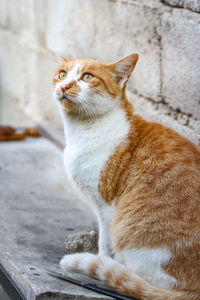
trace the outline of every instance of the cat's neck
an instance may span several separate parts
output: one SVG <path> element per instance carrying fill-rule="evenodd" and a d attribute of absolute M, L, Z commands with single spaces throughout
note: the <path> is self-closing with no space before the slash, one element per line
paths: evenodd
<path fill-rule="evenodd" d="M 96 143 L 103 143 L 112 142 L 112 140 L 120 139 L 124 137 L 128 134 L 130 127 L 130 123 L 127 116 L 127 113 L 120 103 L 115 106 L 112 110 L 103 115 L 99 116 L 95 118 L 81 120 L 77 118 L 72 118 L 66 115 L 63 111 L 61 112 L 63 121 L 66 140 L 67 145 L 72 145 L 76 143 L 82 143 L 87 142 L 91 140 L 96 140 Z"/>

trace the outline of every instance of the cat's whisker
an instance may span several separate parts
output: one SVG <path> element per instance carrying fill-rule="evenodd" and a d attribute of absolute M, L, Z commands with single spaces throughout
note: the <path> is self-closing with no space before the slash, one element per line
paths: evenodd
<path fill-rule="evenodd" d="M 47 95 L 45 96 L 44 97 L 40 99 L 39 104 L 39 108 L 40 112 L 43 116 L 48 115 L 49 112 L 51 111 L 55 111 L 55 101 L 52 96 L 50 99 L 49 95 L 45 94 Z"/>
<path fill-rule="evenodd" d="M 84 110 L 85 108 L 87 115 L 88 113 L 89 118 L 93 119 L 94 121 L 96 118 L 94 111 L 91 106 L 92 105 L 89 105 L 86 101 L 84 104 Z"/>
<path fill-rule="evenodd" d="M 49 101 L 49 99 L 44 99 L 46 98 L 42 99 L 41 99 L 39 103 L 39 108 L 41 109 L 51 106 L 52 102 Z"/>
<path fill-rule="evenodd" d="M 82 99 L 78 97 L 76 97 L 77 104 L 76 107 L 78 115 L 81 116 L 83 112 L 81 109 L 82 106 L 82 108 L 85 112 L 86 116 L 91 117 L 92 117 L 92 115 L 91 111 L 88 106 L 86 102 Z"/>

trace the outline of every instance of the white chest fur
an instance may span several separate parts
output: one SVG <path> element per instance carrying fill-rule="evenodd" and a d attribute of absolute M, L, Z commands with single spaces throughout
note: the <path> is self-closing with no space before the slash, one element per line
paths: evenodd
<path fill-rule="evenodd" d="M 100 174 L 105 164 L 115 149 L 123 140 L 127 136 L 129 129 L 129 125 L 124 111 L 119 108 L 116 108 L 102 117 L 91 121 L 77 121 L 65 120 L 65 132 L 67 141 L 67 145 L 64 154 L 64 164 L 69 178 L 76 182 L 76 183 L 82 191 L 87 197 L 91 197 L 94 202 L 98 207 L 101 206 L 102 200 L 98 190 Z"/>
<path fill-rule="evenodd" d="M 96 213 L 99 225 L 99 254 L 104 255 L 108 255 L 110 252 L 110 235 L 109 233 L 110 223 L 113 213 L 113 205 L 107 205 L 101 197 L 98 188 L 101 172 L 112 153 L 114 153 L 115 149 L 127 136 L 129 129 L 129 124 L 126 118 L 125 112 L 117 107 L 101 117 L 91 121 L 84 122 L 66 119 L 63 114 L 62 117 L 64 122 L 66 139 L 67 145 L 64 152 L 64 163 L 69 178 L 77 186 Z"/>
<path fill-rule="evenodd" d="M 126 118 L 125 112 L 117 107 L 102 117 L 95 120 L 89 121 L 65 120 L 65 132 L 67 141 L 67 145 L 64 154 L 64 162 L 67 173 L 70 179 L 74 181 L 85 195 L 86 197 L 91 199 L 95 207 L 98 209 L 103 205 L 105 205 L 102 200 L 98 190 L 98 186 L 101 172 L 110 155 L 114 152 L 115 148 L 120 144 L 127 135 L 129 130 L 129 124 Z"/>

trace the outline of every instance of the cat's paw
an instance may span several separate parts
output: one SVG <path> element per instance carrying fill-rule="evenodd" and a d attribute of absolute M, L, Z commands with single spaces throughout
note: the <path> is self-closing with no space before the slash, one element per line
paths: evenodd
<path fill-rule="evenodd" d="M 64 273 L 68 271 L 78 272 L 82 272 L 86 273 L 90 262 L 94 259 L 95 255 L 85 252 L 87 253 L 81 253 L 65 255 L 61 260 L 60 262 L 60 266 L 62 270 Z"/>

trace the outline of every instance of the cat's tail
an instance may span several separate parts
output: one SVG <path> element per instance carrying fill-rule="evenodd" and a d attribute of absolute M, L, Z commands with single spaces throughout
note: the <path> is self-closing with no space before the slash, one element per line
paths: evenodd
<path fill-rule="evenodd" d="M 140 300 L 198 300 L 199 296 L 189 292 L 172 290 L 164 290 L 153 286 L 144 280 L 140 277 L 130 272 L 127 268 L 120 264 L 115 261 L 109 257 L 95 255 L 88 253 L 79 253 L 77 254 L 67 255 L 63 257 L 60 263 L 63 272 L 69 271 L 73 271 L 82 273 L 86 274 L 91 277 L 98 279 L 102 281 L 109 287 L 118 292 L 127 296 L 134 297 Z"/>

